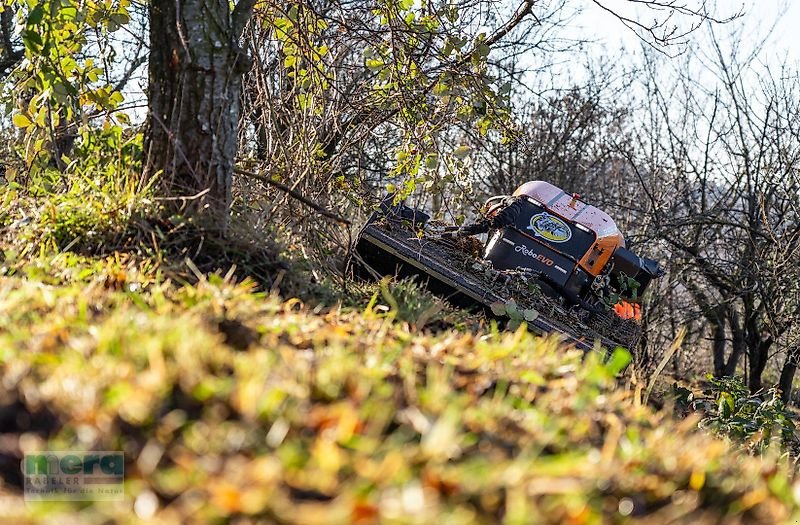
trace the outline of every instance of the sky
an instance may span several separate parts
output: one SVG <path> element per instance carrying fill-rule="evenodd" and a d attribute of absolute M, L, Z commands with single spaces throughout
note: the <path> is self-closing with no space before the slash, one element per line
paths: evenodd
<path fill-rule="evenodd" d="M 744 12 L 740 18 L 726 26 L 718 26 L 718 31 L 722 34 L 729 31 L 742 29 L 743 44 L 748 47 L 753 46 L 766 36 L 768 40 L 762 56 L 766 61 L 777 64 L 782 63 L 785 57 L 789 63 L 800 63 L 800 0 L 718 0 L 711 11 L 724 18 L 740 11 Z M 596 43 L 609 49 L 618 49 L 623 45 L 629 49 L 636 49 L 641 46 L 639 39 L 617 19 L 591 1 L 586 1 L 582 11 L 572 23 L 575 32 L 592 38 Z M 636 6 L 626 0 L 599 0 L 602 4 L 611 9 L 637 20 L 648 21 L 653 19 L 654 15 L 663 18 L 664 14 Z M 697 34 L 690 36 L 692 45 L 702 45 L 698 41 L 703 35 Z M 680 4 L 696 5 L 702 3 L 696 0 L 677 1 Z M 774 23 L 774 31 L 769 30 Z"/>

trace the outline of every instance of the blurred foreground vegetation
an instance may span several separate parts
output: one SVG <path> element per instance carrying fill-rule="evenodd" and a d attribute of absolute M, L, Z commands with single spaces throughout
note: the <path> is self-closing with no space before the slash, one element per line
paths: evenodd
<path fill-rule="evenodd" d="M 671 405 L 659 412 L 642 402 L 645 383 L 630 369 L 621 376 L 631 357 L 620 349 L 605 360 L 600 352 L 584 354 L 521 329 L 505 333 L 484 320 L 454 310 L 411 283 L 345 286 L 310 281 L 273 252 L 270 259 L 243 235 L 223 241 L 202 240 L 181 217 L 163 217 L 157 201 L 132 191 L 79 191 L 34 201 L 7 188 L 0 195 L 0 421 L 2 425 L 0 507 L 4 521 L 65 523 L 200 522 L 237 523 L 588 523 L 638 521 L 645 523 L 777 523 L 799 518 L 800 490 L 791 456 L 764 420 L 736 436 L 746 441 L 727 442 L 697 428 L 700 416 L 675 417 Z M 23 452 L 48 449 L 124 450 L 126 459 L 125 502 L 23 504 L 19 464 Z M 720 412 L 704 425 L 728 436 L 725 425 L 743 429 L 732 418 L 753 413 L 751 401 L 735 399 L 717 384 Z M 218 269 L 199 265 L 205 243 L 242 266 Z"/>

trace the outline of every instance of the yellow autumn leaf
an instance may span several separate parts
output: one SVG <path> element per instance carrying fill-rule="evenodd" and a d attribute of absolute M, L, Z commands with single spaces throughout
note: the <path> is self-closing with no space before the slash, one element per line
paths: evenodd
<path fill-rule="evenodd" d="M 695 491 L 700 491 L 703 487 L 705 483 L 705 472 L 701 470 L 694 470 L 691 474 L 690 478 L 689 483 L 690 488 Z"/>
<path fill-rule="evenodd" d="M 12 117 L 12 121 L 15 126 L 21 128 L 29 128 L 32 124 L 31 120 L 27 116 L 23 114 L 18 113 Z"/>

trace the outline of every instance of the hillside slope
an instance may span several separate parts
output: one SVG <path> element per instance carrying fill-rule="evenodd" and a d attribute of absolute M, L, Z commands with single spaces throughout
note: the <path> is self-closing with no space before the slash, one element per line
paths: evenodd
<path fill-rule="evenodd" d="M 423 331 L 411 326 L 438 310 L 423 307 L 412 324 L 391 291 L 362 307 L 307 307 L 298 300 L 261 293 L 253 282 L 205 273 L 158 250 L 143 231 L 148 211 L 142 202 L 93 202 L 79 199 L 39 205 L 8 193 L 0 199 L 0 330 L 1 514 L 5 521 L 70 523 L 224 521 L 236 523 L 588 523 L 638 521 L 645 523 L 779 523 L 798 518 L 799 485 L 793 483 L 785 456 L 752 457 L 697 429 L 694 417 L 680 420 L 642 405 L 637 390 L 616 377 L 629 358 L 621 351 L 606 361 L 520 330 L 504 333 L 495 329 Z M 124 450 L 126 460 L 125 502 L 23 504 L 18 467 L 22 452 L 49 449 Z"/>

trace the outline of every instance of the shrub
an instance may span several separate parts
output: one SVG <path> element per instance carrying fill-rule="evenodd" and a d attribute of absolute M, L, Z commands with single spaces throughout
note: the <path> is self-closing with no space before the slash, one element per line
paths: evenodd
<path fill-rule="evenodd" d="M 693 407 L 702 409 L 707 415 L 700 421 L 700 427 L 710 429 L 715 433 L 746 444 L 747 448 L 753 452 L 762 453 L 774 442 L 778 442 L 784 447 L 795 448 L 798 443 L 794 432 L 795 426 L 788 411 L 780 398 L 780 390 L 773 388 L 754 394 L 750 393 L 741 377 L 729 377 L 715 378 L 709 374 L 708 379 L 710 385 L 706 393 L 710 397 L 692 401 Z"/>

